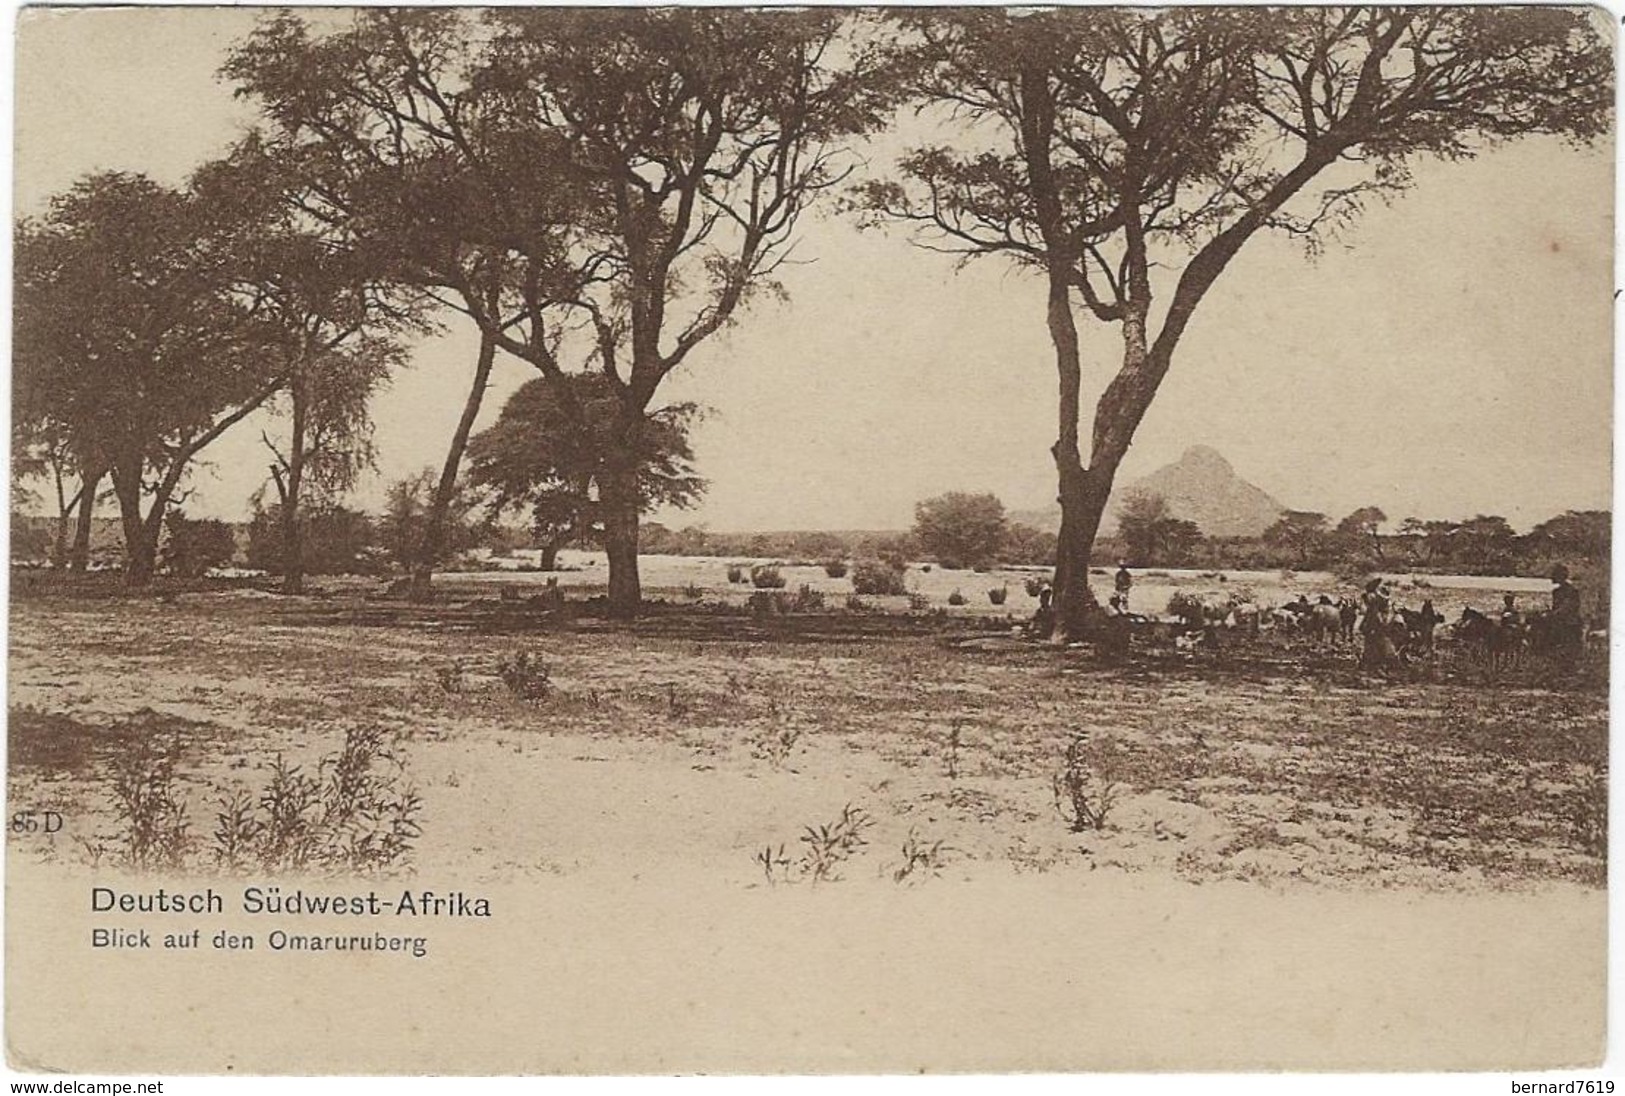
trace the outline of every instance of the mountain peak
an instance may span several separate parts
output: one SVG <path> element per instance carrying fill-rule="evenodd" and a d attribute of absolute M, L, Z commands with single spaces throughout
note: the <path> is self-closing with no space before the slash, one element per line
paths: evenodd
<path fill-rule="evenodd" d="M 1194 445 L 1187 448 L 1177 463 L 1181 465 L 1210 467 L 1216 470 L 1233 471 L 1232 467 L 1223 455 L 1211 447 L 1204 445 Z"/>
<path fill-rule="evenodd" d="M 1208 536 L 1231 537 L 1257 536 L 1276 520 L 1284 507 L 1266 493 L 1237 474 L 1227 459 L 1215 449 L 1204 445 L 1193 445 L 1177 460 L 1124 487 L 1122 497 L 1137 492 L 1163 496 L 1173 517 L 1193 521 Z"/>
<path fill-rule="evenodd" d="M 1160 496 L 1165 500 L 1173 517 L 1195 522 L 1204 535 L 1219 537 L 1249 537 L 1258 535 L 1275 522 L 1285 507 L 1259 488 L 1242 478 L 1222 454 L 1207 445 L 1192 445 L 1177 460 L 1137 480 L 1116 485 L 1103 516 L 1102 532 L 1114 532 L 1123 501 L 1137 493 Z M 1014 512 L 1011 519 L 1051 531 L 1059 528 L 1059 507 L 1055 505 L 1045 510 Z"/>

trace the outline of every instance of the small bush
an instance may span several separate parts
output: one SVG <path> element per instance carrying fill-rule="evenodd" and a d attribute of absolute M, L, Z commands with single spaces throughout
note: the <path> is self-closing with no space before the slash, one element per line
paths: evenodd
<path fill-rule="evenodd" d="M 845 607 L 849 612 L 860 613 L 865 613 L 873 611 L 874 606 L 856 593 L 847 596 Z"/>
<path fill-rule="evenodd" d="M 774 565 L 760 565 L 752 568 L 750 577 L 752 585 L 758 589 L 783 589 L 787 584 L 787 580 Z"/>
<path fill-rule="evenodd" d="M 947 861 L 947 854 L 952 850 L 940 839 L 927 845 L 918 838 L 915 831 L 911 829 L 902 847 L 902 861 L 892 873 L 893 880 L 898 883 L 922 881 L 926 878 L 938 877 Z"/>
<path fill-rule="evenodd" d="M 908 594 L 908 602 L 910 610 L 916 612 L 924 612 L 930 608 L 930 600 L 925 594 L 917 592 L 912 592 Z"/>
<path fill-rule="evenodd" d="M 696 583 L 691 582 L 684 587 L 683 592 L 686 598 L 692 601 L 697 602 L 703 601 L 705 592 L 703 588 Z"/>
<path fill-rule="evenodd" d="M 996 606 L 1001 606 L 1005 604 L 1008 596 L 1009 591 L 1007 586 L 1001 585 L 1000 587 L 992 588 L 987 591 L 990 602 Z"/>
<path fill-rule="evenodd" d="M 803 734 L 800 728 L 786 726 L 762 734 L 753 740 L 751 746 L 751 756 L 759 760 L 767 760 L 775 770 L 783 768 L 793 754 Z"/>
<path fill-rule="evenodd" d="M 852 582 L 855 593 L 876 596 L 899 595 L 906 593 L 904 581 L 904 569 L 882 561 L 874 560 L 865 560 L 857 563 L 853 569 Z"/>
<path fill-rule="evenodd" d="M 341 750 L 322 759 L 311 773 L 277 755 L 262 792 L 239 788 L 218 795 L 211 851 L 215 867 L 231 873 L 323 870 L 351 874 L 387 869 L 405 860 L 422 831 L 417 819 L 422 805 L 416 790 L 400 781 L 404 766 L 388 749 L 383 730 L 373 725 L 348 728 Z M 144 737 L 115 762 L 112 787 L 116 815 L 122 827 L 116 845 L 122 865 L 140 870 L 200 870 L 189 856 L 193 850 L 184 797 L 174 778 L 180 743 L 160 747 Z M 110 849 L 105 844 L 80 840 L 98 861 Z"/>
<path fill-rule="evenodd" d="M 1076 733 L 1068 744 L 1062 769 L 1053 777 L 1052 788 L 1057 811 L 1073 832 L 1103 829 L 1118 796 L 1119 788 L 1116 777 L 1118 759 L 1115 744 L 1106 737 L 1094 742 L 1086 731 Z"/>
<path fill-rule="evenodd" d="M 1024 589 L 1028 596 L 1035 599 L 1039 597 L 1046 584 L 1043 579 L 1036 577 L 1028 577 L 1024 583 Z"/>
<path fill-rule="evenodd" d="M 950 606 L 964 606 L 967 602 L 967 600 L 960 590 L 956 588 L 949 596 L 947 600 Z"/>
<path fill-rule="evenodd" d="M 741 584 L 745 582 L 745 569 L 744 565 L 738 564 L 731 564 L 727 570 L 727 576 L 730 584 Z"/>
<path fill-rule="evenodd" d="M 761 848 L 753 857 L 770 884 L 808 879 L 814 884 L 838 880 L 841 866 L 868 842 L 863 834 L 874 822 L 864 811 L 849 804 L 834 823 L 817 826 L 806 826 L 799 840 L 804 849 L 802 856 L 794 862 L 789 858 L 782 843 L 776 849 L 771 843 Z"/>
<path fill-rule="evenodd" d="M 174 769 L 181 750 L 178 737 L 160 745 L 153 736 L 146 736 L 132 749 L 118 757 L 113 766 L 113 793 L 116 814 L 122 826 L 122 863 L 139 871 L 180 867 L 191 842 L 183 792 L 176 787 Z"/>
<path fill-rule="evenodd" d="M 437 667 L 436 674 L 437 682 L 442 692 L 449 694 L 457 694 L 462 692 L 466 683 L 464 663 L 460 660 L 455 660 L 448 664 Z"/>
<path fill-rule="evenodd" d="M 791 605 L 791 610 L 795 612 L 811 612 L 823 610 L 825 602 L 825 596 L 822 591 L 814 589 L 809 585 L 803 584 L 797 592 Z"/>
<path fill-rule="evenodd" d="M 750 596 L 748 604 L 754 615 L 762 616 L 780 615 L 789 612 L 793 603 L 791 597 L 785 591 L 771 590 L 756 590 Z"/>
<path fill-rule="evenodd" d="M 781 843 L 776 850 L 769 844 L 756 853 L 754 860 L 762 867 L 767 882 L 775 885 L 779 882 L 791 882 L 793 865 L 791 860 L 786 855 L 785 846 Z"/>
<path fill-rule="evenodd" d="M 535 700 L 547 696 L 552 687 L 549 671 L 541 658 L 533 658 L 528 651 L 519 651 L 511 657 L 500 660 L 497 669 L 498 676 L 511 695 L 522 700 Z"/>
<path fill-rule="evenodd" d="M 874 822 L 864 811 L 849 804 L 843 810 L 841 817 L 831 824 L 816 827 L 806 826 L 800 841 L 806 848 L 799 865 L 803 872 L 815 884 L 822 882 L 839 880 L 839 867 L 867 843 L 863 834 Z"/>
<path fill-rule="evenodd" d="M 400 781 L 405 766 L 389 750 L 382 730 L 374 725 L 348 728 L 342 750 L 321 760 L 313 776 L 277 755 L 266 790 L 256 798 L 242 788 L 220 797 L 212 846 L 216 865 L 232 873 L 252 868 L 264 871 L 298 871 L 319 868 L 344 872 L 367 872 L 389 868 L 405 860 L 422 831 L 418 819 L 422 804 L 416 790 Z"/>
<path fill-rule="evenodd" d="M 823 563 L 823 569 L 828 577 L 834 579 L 840 579 L 846 577 L 848 570 L 848 566 L 846 562 L 841 560 L 830 560 Z"/>

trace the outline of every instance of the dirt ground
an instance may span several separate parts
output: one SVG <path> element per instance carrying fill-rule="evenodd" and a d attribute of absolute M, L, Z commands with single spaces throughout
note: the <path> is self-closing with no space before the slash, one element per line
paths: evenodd
<path fill-rule="evenodd" d="M 191 818 L 188 870 L 207 871 L 222 796 L 262 793 L 279 756 L 316 773 L 357 723 L 383 727 L 421 804 L 421 833 L 396 869 L 422 881 L 625 898 L 624 909 L 667 904 L 712 927 L 750 918 L 832 962 L 804 993 L 827 1003 L 885 939 L 934 963 L 935 947 L 906 927 L 965 934 L 954 950 L 979 949 L 963 975 L 988 983 L 967 1015 L 999 1017 L 1029 996 L 1061 1008 L 1080 988 L 1045 961 L 1007 987 L 991 943 L 1069 930 L 1029 904 L 1080 901 L 1102 919 L 1115 910 L 1162 908 L 1178 930 L 1119 925 L 1106 931 L 1231 983 L 1297 955 L 1303 984 L 1243 1007 L 1219 989 L 1181 1000 L 1176 1024 L 1144 998 L 1120 1042 L 1050 1045 L 976 1038 L 956 1048 L 951 1007 L 934 1041 L 874 1020 L 831 1050 L 816 1029 L 752 1057 L 678 1022 L 670 1038 L 573 1060 L 561 1050 L 524 1061 L 535 1069 L 1123 1068 L 1428 1067 L 1577 1062 L 1601 1053 L 1608 697 L 1598 668 L 1571 678 L 1531 673 L 1494 680 L 1448 650 L 1413 681 L 1389 682 L 1359 674 L 1353 654 L 1274 637 L 1209 653 L 1140 649 L 1123 666 L 1007 640 L 1004 627 L 923 615 L 825 614 L 764 619 L 724 608 L 666 607 L 632 628 L 486 597 L 421 607 L 342 596 L 289 598 L 240 590 L 145 599 L 56 597 L 13 602 L 9 694 L 10 802 L 62 812 L 69 824 L 50 839 L 10 837 L 11 872 L 117 872 L 125 839 L 110 790 L 115 757 L 144 735 L 175 742 L 175 772 Z M 1408 1011 L 1467 1007 L 1460 1046 L 1395 1033 L 1395 992 Z M 1073 829 L 1065 787 L 1069 745 L 1078 782 L 1106 812 L 1101 828 Z M 543 695 L 522 699 L 502 682 L 501 666 L 521 652 L 546 669 Z M 1360 981 L 1373 944 L 1393 977 L 1323 1000 L 1304 988 Z M 1236 1039 L 1222 1041 L 1213 1009 L 1240 1009 Z M 1312 1021 L 1323 1025 L 1287 1053 L 1275 1038 Z M 1107 964 L 1125 986 L 1145 972 L 1123 957 Z M 928 992 L 932 979 L 919 974 L 884 993 Z M 1556 962 L 1572 981 L 1531 993 Z M 839 935 L 884 922 L 875 939 L 853 945 Z M 1159 1036 L 1192 1026 L 1180 1049 Z"/>

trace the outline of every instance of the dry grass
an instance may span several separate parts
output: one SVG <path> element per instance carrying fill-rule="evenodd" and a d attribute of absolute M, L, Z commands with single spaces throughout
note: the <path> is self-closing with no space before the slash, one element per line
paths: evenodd
<path fill-rule="evenodd" d="M 748 618 L 693 611 L 623 631 L 586 623 L 572 631 L 447 630 L 460 608 L 367 617 L 373 609 L 304 601 L 197 597 L 180 603 L 31 601 L 13 607 L 11 793 L 95 813 L 105 796 L 100 768 L 155 711 L 186 726 L 178 783 L 280 752 L 313 760 L 323 751 L 311 728 L 351 715 L 399 732 L 405 752 L 445 751 L 460 793 L 483 797 L 480 774 L 494 765 L 538 765 L 549 740 L 569 755 L 622 758 L 656 788 L 703 791 L 728 773 L 760 800 L 717 799 L 695 809 L 770 819 L 769 832 L 794 833 L 809 817 L 776 797 L 827 792 L 832 816 L 857 777 L 882 790 L 863 800 L 886 847 L 898 848 L 911 828 L 927 825 L 969 860 L 1176 873 L 1194 879 L 1310 880 L 1333 885 L 1506 886 L 1562 879 L 1600 886 L 1604 880 L 1607 701 L 1594 682 L 1486 684 L 1445 664 L 1437 679 L 1391 684 L 1361 679 L 1346 656 L 1273 643 L 1203 661 L 1137 656 L 1120 668 L 1102 668 L 1085 653 L 969 652 L 946 645 L 926 621 L 887 639 L 793 617 L 762 633 Z M 1077 731 L 1110 736 L 1117 793 L 1108 829 L 1073 835 L 1052 810 L 1052 779 Z M 551 683 L 545 702 L 519 702 L 498 677 L 519 633 Z M 745 864 L 762 829 L 717 823 L 718 858 Z M 636 818 L 639 792 L 604 807 Z M 504 862 L 525 850 L 493 847 L 480 854 Z M 470 853 L 454 843 L 439 853 L 453 863 Z M 436 672 L 463 666 L 450 690 Z M 436 834 L 431 797 L 425 796 L 426 829 Z"/>

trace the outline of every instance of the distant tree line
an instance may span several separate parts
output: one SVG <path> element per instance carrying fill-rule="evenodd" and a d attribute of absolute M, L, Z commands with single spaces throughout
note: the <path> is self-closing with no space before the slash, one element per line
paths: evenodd
<path fill-rule="evenodd" d="M 1611 512 L 1602 510 L 1567 511 L 1518 535 L 1503 516 L 1481 515 L 1459 521 L 1407 518 L 1385 533 L 1388 517 L 1379 507 L 1361 507 L 1334 523 L 1322 512 L 1287 510 L 1257 538 L 1213 538 L 1204 536 L 1193 523 L 1172 518 L 1165 500 L 1158 496 L 1131 496 L 1120 509 L 1117 534 L 1100 540 L 1100 559 L 1116 554 L 1138 566 L 1228 567 L 1238 569 L 1350 570 L 1359 571 L 1403 570 L 1479 574 L 1530 574 L 1547 570 L 1554 562 L 1608 561 L 1611 548 Z"/>

